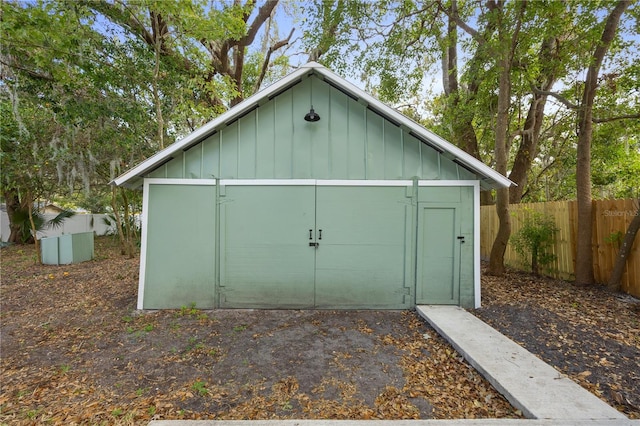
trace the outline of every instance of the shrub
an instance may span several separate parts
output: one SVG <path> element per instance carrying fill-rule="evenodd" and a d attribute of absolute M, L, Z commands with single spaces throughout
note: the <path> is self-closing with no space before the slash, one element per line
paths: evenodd
<path fill-rule="evenodd" d="M 523 258 L 524 262 L 530 264 L 532 273 L 538 275 L 540 267 L 548 266 L 558 257 L 549 251 L 555 241 L 555 235 L 558 230 L 553 217 L 540 212 L 530 210 L 526 210 L 524 222 L 522 226 L 518 232 L 512 236 L 511 241 L 517 253 Z"/>

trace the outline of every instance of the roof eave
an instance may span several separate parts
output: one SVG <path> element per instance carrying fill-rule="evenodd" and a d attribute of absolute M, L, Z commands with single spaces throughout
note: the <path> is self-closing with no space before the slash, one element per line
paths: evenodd
<path fill-rule="evenodd" d="M 406 116 L 360 89 L 356 86 L 340 77 L 326 68 L 318 69 L 318 72 L 326 78 L 330 80 L 333 85 L 338 85 L 344 90 L 349 92 L 360 100 L 369 105 L 380 106 L 384 111 L 379 111 L 389 119 L 406 127 L 443 151 L 451 154 L 454 161 L 459 160 L 475 172 L 475 173 L 489 178 L 492 183 L 488 183 L 492 189 L 496 189 L 500 187 L 509 187 L 516 184 L 501 174 L 494 170 L 456 146 L 446 141 L 442 138 Z"/>
<path fill-rule="evenodd" d="M 258 106 L 261 100 L 267 99 L 288 87 L 311 72 L 310 70 L 319 67 L 314 62 L 293 72 L 277 82 L 249 97 L 224 113 L 205 124 L 193 132 L 163 150 L 159 151 L 130 170 L 119 176 L 110 182 L 111 185 L 139 188 L 141 184 L 135 183 L 130 187 L 130 181 L 139 178 L 153 170 L 160 164 L 177 152 L 186 148 L 207 138 L 226 123 L 231 121 Z"/>
<path fill-rule="evenodd" d="M 452 160 L 460 162 L 475 173 L 485 178 L 480 180 L 483 187 L 493 189 L 515 185 L 512 181 L 454 145 L 446 141 L 439 136 L 380 101 L 316 62 L 310 62 L 277 82 L 246 99 L 234 107 L 163 150 L 158 152 L 132 169 L 113 180 L 111 185 L 139 188 L 142 184 L 143 176 L 159 167 L 171 159 L 173 154 L 179 151 L 184 150 L 204 140 L 226 124 L 249 112 L 260 105 L 266 99 L 270 99 L 298 82 L 306 76 L 315 73 L 349 96 L 367 105 L 391 121 L 406 128 L 428 142 L 437 149 L 447 153 Z"/>

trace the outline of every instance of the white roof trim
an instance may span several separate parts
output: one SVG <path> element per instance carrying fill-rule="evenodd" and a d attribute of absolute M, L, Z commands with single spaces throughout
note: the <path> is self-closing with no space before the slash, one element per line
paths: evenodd
<path fill-rule="evenodd" d="M 492 182 L 483 182 L 491 187 L 508 187 L 515 184 L 512 181 L 434 133 L 368 94 L 318 63 L 310 62 L 277 82 L 246 99 L 237 105 L 178 141 L 147 159 L 115 179 L 111 183 L 117 186 L 138 186 L 141 177 L 172 157 L 173 154 L 205 139 L 225 124 L 259 106 L 260 102 L 287 88 L 309 74 L 314 73 L 343 91 L 362 101 L 382 116 L 406 128 L 414 135 L 436 148 L 451 155 L 457 162 Z"/>

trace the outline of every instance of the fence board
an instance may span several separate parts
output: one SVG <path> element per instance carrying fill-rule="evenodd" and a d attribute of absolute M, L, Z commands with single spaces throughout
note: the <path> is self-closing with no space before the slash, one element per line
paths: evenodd
<path fill-rule="evenodd" d="M 615 263 L 620 243 L 629 224 L 638 211 L 638 200 L 628 199 L 626 200 L 593 200 L 593 235 L 594 275 L 597 282 L 606 283 Z M 512 222 L 512 235 L 516 234 L 523 224 L 527 210 L 542 212 L 553 217 L 558 231 L 552 251 L 557 257 L 550 270 L 542 272 L 557 278 L 575 279 L 575 259 L 577 234 L 579 231 L 577 225 L 577 201 L 560 201 L 543 203 L 524 203 L 510 206 Z M 640 238 L 635 238 L 622 280 L 622 290 L 640 298 Z M 488 259 L 499 224 L 494 206 L 481 206 L 481 257 Z M 510 266 L 525 269 L 526 267 L 513 248 L 512 244 L 509 244 L 505 253 L 505 263 Z M 621 238 L 614 238 L 615 234 Z"/>

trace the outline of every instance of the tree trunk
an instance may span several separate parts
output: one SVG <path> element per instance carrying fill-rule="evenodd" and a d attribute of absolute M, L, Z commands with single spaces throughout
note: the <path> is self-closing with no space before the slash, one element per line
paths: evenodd
<path fill-rule="evenodd" d="M 621 279 L 625 269 L 627 260 L 629 256 L 636 236 L 640 229 L 640 199 L 638 199 L 639 205 L 634 217 L 628 227 L 624 238 L 618 253 L 614 267 L 608 282 L 608 288 L 613 291 L 619 291 L 621 287 Z"/>
<path fill-rule="evenodd" d="M 578 219 L 577 224 L 579 231 L 577 237 L 576 264 L 576 283 L 582 285 L 589 285 L 594 283 L 592 242 L 593 228 L 592 219 L 591 166 L 591 147 L 593 127 L 593 106 L 598 84 L 598 76 L 605 56 L 616 34 L 620 19 L 625 10 L 630 6 L 630 0 L 620 0 L 616 5 L 607 18 L 601 39 L 594 51 L 591 64 L 588 69 L 585 81 L 584 90 L 577 116 L 578 120 L 578 133 L 576 179 Z"/>
<path fill-rule="evenodd" d="M 539 275 L 538 254 L 539 247 L 536 244 L 532 249 L 532 274 L 537 275 Z"/>
<path fill-rule="evenodd" d="M 126 250 L 128 258 L 133 258 L 134 254 L 132 238 L 131 223 L 129 212 L 129 203 L 128 198 L 126 194 L 126 189 L 122 188 L 121 191 L 122 191 L 124 214 L 124 222 L 126 239 Z"/>
<path fill-rule="evenodd" d="M 494 154 L 496 171 L 507 176 L 508 150 L 507 146 L 511 101 L 511 73 L 513 57 L 518 38 L 521 21 L 527 3 L 523 1 L 519 5 L 519 14 L 515 21 L 516 25 L 510 38 L 506 38 L 504 23 L 499 22 L 504 19 L 503 3 L 494 3 L 498 14 L 498 26 L 499 38 L 504 49 L 497 53 L 499 57 L 497 67 L 499 71 L 498 108 L 496 121 L 495 149 Z M 511 233 L 511 219 L 509 213 L 509 188 L 498 188 L 496 192 L 496 209 L 499 220 L 499 228 L 491 250 L 489 263 L 488 274 L 502 276 L 505 270 L 504 263 L 504 256 Z"/>
<path fill-rule="evenodd" d="M 506 176 L 508 157 L 507 146 L 507 137 L 510 103 L 510 75 L 509 58 L 504 58 L 500 64 L 501 70 L 500 75 L 499 88 L 498 111 L 496 123 L 496 130 L 495 153 L 496 170 Z M 499 188 L 496 192 L 496 209 L 499 220 L 499 228 L 491 250 L 488 273 L 492 275 L 502 275 L 504 272 L 504 256 L 511 233 L 511 222 L 509 212 L 509 188 Z"/>
<path fill-rule="evenodd" d="M 592 213 L 591 174 L 590 164 L 591 152 L 591 122 L 589 113 L 588 125 L 582 127 L 581 131 L 585 135 L 578 138 L 576 174 L 577 204 L 577 230 L 578 228 L 576 247 L 576 284 L 589 285 L 594 283 L 592 242 L 593 220 Z"/>
<path fill-rule="evenodd" d="M 114 217 L 116 221 L 116 227 L 120 243 L 121 254 L 126 254 L 126 245 L 121 219 L 119 214 L 119 210 L 117 204 L 117 186 L 112 186 L 111 206 L 114 213 Z"/>
<path fill-rule="evenodd" d="M 480 157 L 477 138 L 473 122 L 475 114 L 472 109 L 460 105 L 463 94 L 460 89 L 458 68 L 457 45 L 458 41 L 457 26 L 454 16 L 458 16 L 457 1 L 453 0 L 449 6 L 446 48 L 443 53 L 443 85 L 445 94 L 448 98 L 448 110 L 450 117 L 452 139 L 454 143 L 476 159 L 483 161 Z M 484 62 L 479 48 L 469 63 L 477 65 L 469 66 L 470 82 L 464 93 L 466 96 L 465 103 L 474 100 L 480 88 L 474 75 L 479 71 L 478 62 Z"/>
<path fill-rule="evenodd" d="M 7 242 L 14 243 L 20 243 L 20 226 L 14 223 L 14 219 L 13 219 L 15 212 L 21 208 L 20 199 L 18 193 L 15 189 L 11 189 L 4 192 L 4 197 L 6 205 L 7 213 L 9 221 L 10 233 Z"/>
<path fill-rule="evenodd" d="M 530 170 L 533 160 L 537 154 L 539 137 L 541 132 L 545 106 L 546 106 L 547 96 L 534 93 L 532 99 L 523 128 L 522 139 L 515 158 L 509 177 L 516 185 L 510 187 L 509 196 L 511 205 L 520 203 L 527 184 L 527 176 Z M 554 60 L 557 55 L 557 42 L 555 36 L 545 41 L 540 50 L 540 55 L 543 61 L 550 62 Z M 545 70 L 543 69 L 538 77 L 542 90 L 547 91 L 551 89 L 556 79 L 554 67 L 549 67 Z"/>
<path fill-rule="evenodd" d="M 456 0 L 452 0 L 447 13 L 448 21 L 446 47 L 443 51 L 443 73 L 442 77 L 444 90 L 448 102 L 446 112 L 449 117 L 451 136 L 453 142 L 466 152 L 481 161 L 477 137 L 474 126 L 475 108 L 470 108 L 465 104 L 474 103 L 479 92 L 481 80 L 478 75 L 487 62 L 486 51 L 478 46 L 473 57 L 469 60 L 466 75 L 467 84 L 464 89 L 460 88 L 457 64 L 457 45 L 458 41 L 457 26 L 458 9 Z M 494 205 L 495 201 L 491 191 L 480 191 L 480 205 Z M 483 39 L 490 38 L 495 31 L 496 27 L 495 23 L 489 23 L 482 36 Z"/>
<path fill-rule="evenodd" d="M 511 233 L 511 222 L 509 212 L 508 188 L 499 188 L 497 192 L 496 210 L 499 220 L 499 228 L 491 250 L 489 262 L 488 274 L 499 276 L 503 275 L 505 271 L 504 262 L 504 256 Z"/>
<path fill-rule="evenodd" d="M 28 206 L 28 212 L 29 220 L 31 228 L 32 237 L 34 241 L 36 254 L 37 258 L 37 263 L 42 265 L 42 258 L 40 250 L 40 245 L 39 240 L 37 234 L 37 228 L 34 221 L 33 216 L 33 198 L 29 192 L 27 196 Z"/>
<path fill-rule="evenodd" d="M 155 107 L 157 124 L 157 136 L 160 149 L 164 149 L 165 145 L 164 140 L 164 122 L 162 110 L 162 103 L 160 97 L 160 92 L 159 88 L 160 80 L 160 69 L 162 41 L 163 33 L 157 30 L 158 31 L 154 31 L 154 52 L 155 56 L 153 80 L 152 85 L 152 90 Z M 151 13 L 151 17 L 155 22 L 154 28 L 160 28 L 160 16 L 156 13 Z"/>

